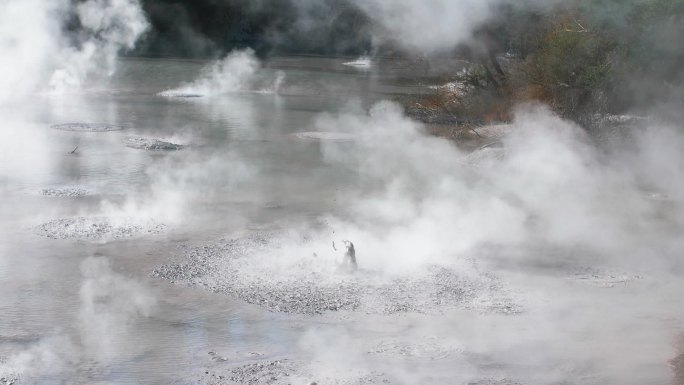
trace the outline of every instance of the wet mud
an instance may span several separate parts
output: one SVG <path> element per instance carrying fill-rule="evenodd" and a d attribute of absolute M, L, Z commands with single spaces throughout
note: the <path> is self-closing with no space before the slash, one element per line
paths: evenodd
<path fill-rule="evenodd" d="M 149 220 L 142 221 L 129 218 L 87 217 L 77 217 L 73 218 L 65 218 L 52 220 L 39 225 L 34 228 L 36 234 L 52 239 L 94 241 L 99 241 L 112 240 L 135 237 L 145 235 L 153 235 L 162 233 L 166 229 L 165 225 Z"/>
<path fill-rule="evenodd" d="M 288 255 L 288 249 L 282 248 L 276 235 L 265 233 L 257 233 L 245 237 L 223 240 L 210 245 L 188 248 L 182 252 L 177 263 L 161 265 L 152 272 L 153 277 L 167 280 L 177 284 L 201 288 L 205 290 L 226 295 L 251 304 L 260 306 L 271 312 L 308 315 L 345 311 L 378 314 L 415 313 L 439 314 L 449 309 L 474 309 L 478 311 L 511 314 L 522 312 L 522 307 L 514 301 L 496 277 L 482 273 L 462 274 L 454 268 L 442 266 L 429 266 L 409 274 L 389 274 L 361 269 L 354 273 L 341 272 L 335 269 L 334 261 L 312 255 Z"/>
<path fill-rule="evenodd" d="M 64 123 L 62 124 L 55 124 L 50 127 L 53 129 L 64 131 L 77 132 L 101 132 L 120 131 L 125 129 L 130 128 L 129 125 L 117 124 L 95 123 Z"/>

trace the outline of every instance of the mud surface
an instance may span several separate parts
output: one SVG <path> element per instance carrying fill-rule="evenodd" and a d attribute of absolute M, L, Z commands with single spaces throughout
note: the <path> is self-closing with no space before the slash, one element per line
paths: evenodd
<path fill-rule="evenodd" d="M 94 123 L 66 123 L 62 124 L 56 124 L 51 126 L 52 129 L 75 132 L 102 132 L 119 131 L 124 129 L 129 128 L 128 125 L 116 124 Z"/>
<path fill-rule="evenodd" d="M 170 142 L 155 138 L 135 137 L 127 137 L 124 142 L 126 146 L 131 148 L 143 150 L 154 151 L 175 151 L 183 149 L 185 147 L 182 145 Z"/>
<path fill-rule="evenodd" d="M 129 218 L 85 217 L 76 217 L 51 220 L 35 227 L 35 233 L 51 239 L 66 239 L 96 241 L 112 240 L 133 237 L 143 235 L 159 234 L 165 230 L 166 226 L 149 220 L 137 220 Z"/>
<path fill-rule="evenodd" d="M 20 377 L 19 373 L 17 373 L 10 369 L 5 367 L 6 361 L 6 357 L 0 357 L 0 385 L 20 385 Z"/>
<path fill-rule="evenodd" d="M 487 168 L 494 167 L 500 163 L 504 158 L 506 154 L 505 149 L 497 146 L 486 146 L 470 153 L 465 158 L 465 163 L 470 166 L 480 168 Z"/>
<path fill-rule="evenodd" d="M 229 362 L 224 362 L 207 369 L 199 376 L 192 381 L 193 384 L 210 385 L 319 385 L 327 384 L 340 385 L 370 385 L 383 384 L 388 385 L 405 383 L 403 381 L 379 370 L 366 369 L 358 367 L 353 369 L 333 368 L 335 364 L 316 361 L 303 361 L 285 358 L 283 359 L 255 361 L 250 363 L 234 365 Z M 506 378 L 483 378 L 462 382 L 453 382 L 458 384 L 471 385 L 523 385 L 522 383 Z M 441 384 L 443 380 L 435 379 L 425 382 L 431 384 Z M 343 361 L 342 356 L 339 361 Z"/>
<path fill-rule="evenodd" d="M 335 260 L 313 254 L 301 255 L 282 245 L 278 235 L 266 233 L 257 233 L 246 237 L 223 240 L 210 245 L 184 249 L 178 263 L 162 265 L 153 271 L 152 276 L 179 284 L 198 287 L 217 293 L 221 293 L 274 312 L 311 315 L 340 311 L 351 311 L 374 314 L 418 313 L 439 314 L 447 309 L 475 309 L 480 311 L 510 314 L 520 312 L 521 308 L 508 296 L 505 290 L 495 277 L 469 269 L 466 275 L 453 268 L 438 266 L 427 266 L 409 274 L 389 274 L 361 269 L 351 275 L 336 270 Z"/>
<path fill-rule="evenodd" d="M 580 283 L 601 288 L 612 288 L 622 286 L 626 286 L 629 284 L 642 279 L 643 277 L 641 276 L 622 271 L 604 268 L 584 267 L 586 268 L 575 268 L 570 278 L 574 281 Z"/>
<path fill-rule="evenodd" d="M 399 337 L 390 339 L 383 340 L 368 351 L 369 354 L 398 358 L 410 358 L 425 361 L 433 361 L 446 359 L 462 353 L 463 348 L 446 344 L 434 337 L 427 337 L 420 341 L 414 341 Z"/>
<path fill-rule="evenodd" d="M 158 93 L 158 96 L 170 98 L 201 98 L 206 96 L 198 93 L 191 93 L 173 90 L 167 90 L 169 91 L 165 91 Z"/>
<path fill-rule="evenodd" d="M 294 134 L 293 134 L 296 138 L 304 140 L 321 141 L 344 142 L 349 142 L 354 141 L 355 138 L 354 135 L 342 132 L 299 132 Z"/>
<path fill-rule="evenodd" d="M 198 383 L 204 385 L 300 385 L 324 384 L 345 385 L 358 385 L 391 384 L 395 383 L 382 373 L 376 372 L 346 372 L 334 377 L 327 375 L 321 376 L 316 374 L 316 362 L 305 363 L 295 360 L 283 359 L 281 360 L 268 360 L 237 366 L 227 366 L 206 371 Z"/>
<path fill-rule="evenodd" d="M 59 198 L 70 197 L 81 197 L 86 196 L 91 194 L 87 189 L 79 187 L 57 187 L 55 188 L 46 188 L 41 191 L 41 195 L 48 197 L 55 197 Z"/>
<path fill-rule="evenodd" d="M 18 384 L 19 380 L 17 377 L 13 377 L 7 376 L 9 377 L 4 377 L 0 378 L 0 385 L 11 385 Z"/>

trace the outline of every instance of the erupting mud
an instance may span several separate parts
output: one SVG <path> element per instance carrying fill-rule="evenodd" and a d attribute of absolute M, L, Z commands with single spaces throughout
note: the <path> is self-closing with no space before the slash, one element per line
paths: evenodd
<path fill-rule="evenodd" d="M 208 246 L 188 248 L 177 264 L 161 265 L 151 275 L 179 284 L 199 287 L 213 292 L 225 294 L 248 303 L 258 305 L 274 312 L 301 314 L 322 314 L 327 312 L 350 311 L 372 314 L 421 313 L 438 314 L 448 309 L 475 309 L 479 311 L 514 314 L 523 310 L 507 293 L 503 285 L 494 276 L 479 273 L 472 267 L 429 266 L 409 274 L 388 275 L 378 272 L 361 269 L 352 274 L 347 274 L 355 270 L 348 258 L 343 272 L 336 270 L 336 261 L 304 254 L 304 244 L 299 252 L 283 246 L 277 234 L 259 233 L 246 237 L 220 241 Z M 457 269 L 467 269 L 471 274 L 460 274 Z M 302 253 L 302 255 L 291 255 L 287 253 Z"/>

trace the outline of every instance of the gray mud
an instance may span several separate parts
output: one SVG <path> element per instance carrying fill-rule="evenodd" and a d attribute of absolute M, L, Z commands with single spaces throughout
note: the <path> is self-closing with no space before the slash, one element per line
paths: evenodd
<path fill-rule="evenodd" d="M 584 284 L 601 288 L 611 288 L 628 285 L 643 278 L 642 276 L 622 271 L 603 268 L 583 267 L 585 268 L 575 268 L 570 278 L 573 281 Z"/>
<path fill-rule="evenodd" d="M 206 97 L 204 96 L 207 96 L 199 93 L 196 93 L 184 92 L 176 90 L 169 90 L 158 93 L 157 95 L 162 97 L 171 98 L 189 99 Z"/>
<path fill-rule="evenodd" d="M 35 232 L 40 235 L 52 239 L 68 239 L 94 241 L 113 240 L 127 238 L 144 235 L 158 234 L 164 231 L 166 226 L 149 220 L 145 221 L 135 220 L 128 218 L 88 217 L 76 217 L 51 220 L 35 227 Z"/>
<path fill-rule="evenodd" d="M 339 142 L 351 142 L 356 139 L 354 135 L 348 133 L 340 132 L 300 132 L 292 134 L 292 135 L 299 139 L 304 140 L 316 141 Z"/>
<path fill-rule="evenodd" d="M 20 385 L 20 375 L 9 368 L 3 367 L 6 362 L 6 357 L 0 357 L 0 385 Z"/>
<path fill-rule="evenodd" d="M 86 189 L 79 187 L 61 187 L 56 188 L 46 188 L 41 191 L 41 195 L 48 197 L 63 198 L 83 197 L 84 196 L 90 195 L 90 192 Z"/>
<path fill-rule="evenodd" d="M 124 142 L 126 146 L 131 148 L 143 150 L 154 151 L 177 151 L 183 149 L 185 146 L 155 138 L 133 137 L 127 137 Z"/>
<path fill-rule="evenodd" d="M 198 383 L 204 385 L 295 385 L 308 385 L 312 384 L 357 385 L 393 384 L 394 382 L 381 373 L 372 372 L 368 373 L 352 373 L 346 372 L 334 377 L 327 375 L 320 377 L 315 374 L 316 362 L 307 363 L 286 359 L 279 360 L 266 360 L 238 366 L 227 366 L 223 368 L 215 368 L 205 371 Z"/>
<path fill-rule="evenodd" d="M 9 377 L 4 377 L 0 378 L 0 385 L 15 385 L 19 383 L 19 379 L 18 377 L 8 376 Z"/>
<path fill-rule="evenodd" d="M 75 132 L 102 132 L 119 131 L 128 128 L 128 125 L 116 124 L 94 123 L 65 123 L 63 124 L 55 124 L 51 126 L 52 129 Z"/>
<path fill-rule="evenodd" d="M 260 306 L 271 312 L 312 315 L 341 311 L 350 311 L 371 314 L 421 313 L 430 314 L 440 314 L 449 309 L 474 309 L 479 311 L 512 314 L 520 312 L 520 308 L 510 297 L 496 278 L 490 275 L 478 273 L 460 274 L 456 269 L 442 266 L 430 266 L 408 274 L 390 275 L 361 269 L 352 275 L 335 271 L 335 261 L 310 255 L 293 256 L 291 249 L 281 248 L 278 237 L 267 233 L 257 233 L 246 237 L 223 240 L 210 245 L 185 248 L 178 263 L 159 266 L 152 273 L 153 277 L 226 295 L 251 304 Z"/>
<path fill-rule="evenodd" d="M 464 351 L 459 347 L 446 345 L 441 341 L 435 337 L 429 337 L 418 341 L 409 340 L 398 338 L 387 339 L 382 341 L 369 350 L 368 353 L 374 355 L 381 355 L 386 357 L 401 358 L 408 358 L 427 361 L 434 361 L 446 359 L 462 353 Z"/>
<path fill-rule="evenodd" d="M 490 168 L 499 164 L 505 157 L 506 153 L 504 148 L 492 146 L 485 146 L 468 154 L 465 158 L 465 163 L 470 166 L 484 168 Z"/>
<path fill-rule="evenodd" d="M 306 362 L 288 359 L 279 359 L 277 360 L 264 360 L 238 365 L 227 362 L 220 366 L 214 364 L 210 369 L 204 370 L 201 376 L 192 380 L 192 384 L 211 385 L 323 385 L 388 385 L 405 383 L 399 379 L 394 378 L 381 371 L 374 371 L 357 368 L 352 370 L 339 368 L 336 369 L 328 363 L 313 361 Z M 485 378 L 458 383 L 466 385 L 522 385 L 522 383 L 504 378 Z M 443 382 L 436 379 L 427 383 L 434 384 Z"/>

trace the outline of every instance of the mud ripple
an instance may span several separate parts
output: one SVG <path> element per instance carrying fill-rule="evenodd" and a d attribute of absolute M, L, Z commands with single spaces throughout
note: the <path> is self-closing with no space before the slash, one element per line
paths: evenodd
<path fill-rule="evenodd" d="M 50 127 L 53 129 L 64 131 L 79 132 L 103 132 L 118 131 L 123 130 L 130 127 L 129 125 L 119 124 L 93 123 L 64 123 L 62 124 L 55 124 Z"/>

